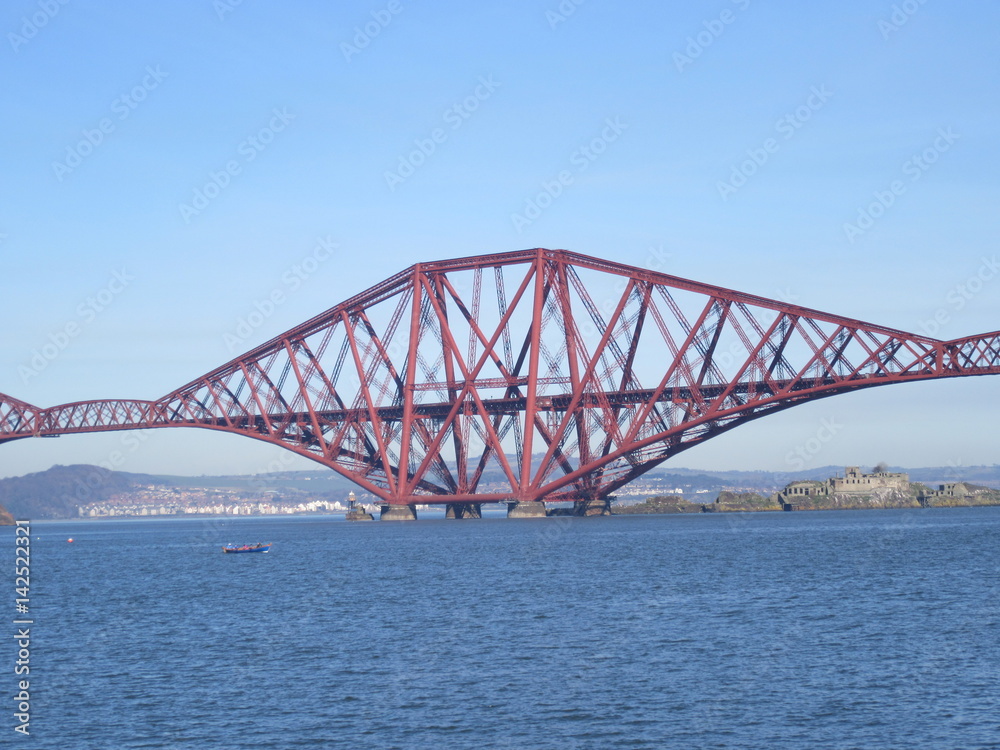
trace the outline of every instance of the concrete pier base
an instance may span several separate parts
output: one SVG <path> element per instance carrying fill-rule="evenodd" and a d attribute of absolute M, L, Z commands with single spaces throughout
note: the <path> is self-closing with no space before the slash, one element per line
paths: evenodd
<path fill-rule="evenodd" d="M 511 501 L 507 503 L 508 507 L 507 518 L 542 518 L 546 517 L 546 510 L 544 502 L 536 501 L 518 502 L 520 501 Z"/>
<path fill-rule="evenodd" d="M 573 515 L 577 516 L 611 516 L 610 503 L 610 498 L 602 498 L 600 499 L 582 500 L 574 501 Z"/>
<path fill-rule="evenodd" d="M 374 515 L 363 510 L 353 509 L 346 512 L 346 521 L 374 521 Z"/>
<path fill-rule="evenodd" d="M 385 521 L 413 521 L 417 520 L 416 510 L 414 505 L 407 505 L 386 504 L 381 505 L 380 520 Z"/>
<path fill-rule="evenodd" d="M 448 503 L 446 506 L 446 519 L 466 519 L 471 518 L 478 519 L 482 518 L 481 503 Z"/>

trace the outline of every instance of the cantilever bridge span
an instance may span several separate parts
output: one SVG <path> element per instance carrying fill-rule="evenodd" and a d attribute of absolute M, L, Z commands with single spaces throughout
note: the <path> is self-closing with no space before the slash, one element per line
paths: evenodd
<path fill-rule="evenodd" d="M 863 388 L 919 380 L 1000 373 L 1000 332 L 944 341 L 561 250 L 531 250 L 416 264 L 157 400 L 104 400 L 40 408 L 0 394 L 0 442 L 34 436 L 164 427 L 197 427 L 231 432 L 274 443 L 328 466 L 380 498 L 391 511 L 404 511 L 417 503 L 448 503 L 456 516 L 478 515 L 479 502 L 505 501 L 531 515 L 546 501 L 576 500 L 579 513 L 603 510 L 611 492 L 679 452 L 748 421 L 814 399 Z"/>

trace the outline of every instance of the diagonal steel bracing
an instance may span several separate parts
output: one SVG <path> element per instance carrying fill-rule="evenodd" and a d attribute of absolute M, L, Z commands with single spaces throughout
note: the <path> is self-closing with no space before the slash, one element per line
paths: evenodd
<path fill-rule="evenodd" d="M 811 400 L 863 388 L 915 380 L 1000 373 L 1000 332 L 943 341 L 565 251 L 532 250 L 417 264 L 155 401 L 90 401 L 42 409 L 0 394 L 0 440 L 138 428 L 197 427 L 230 432 L 273 443 L 327 465 L 389 503 L 599 499 L 683 450 L 748 421 Z"/>

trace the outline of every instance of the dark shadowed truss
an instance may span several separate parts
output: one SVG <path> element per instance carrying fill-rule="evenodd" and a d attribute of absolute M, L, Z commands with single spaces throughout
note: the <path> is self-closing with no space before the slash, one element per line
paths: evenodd
<path fill-rule="evenodd" d="M 679 452 L 745 422 L 806 401 L 861 388 L 913 380 L 1000 373 L 1000 333 L 942 341 L 564 251 L 534 250 L 417 264 L 156 401 L 94 401 L 41 409 L 0 394 L 0 440 L 121 429 L 185 426 L 229 431 L 274 443 L 323 463 L 390 503 L 599 499 Z"/>

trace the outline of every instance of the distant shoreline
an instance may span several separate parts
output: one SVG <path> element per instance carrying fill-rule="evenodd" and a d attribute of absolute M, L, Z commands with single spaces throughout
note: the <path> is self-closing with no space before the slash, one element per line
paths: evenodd
<path fill-rule="evenodd" d="M 815 502 L 791 504 L 780 504 L 761 497 L 761 503 L 748 502 L 722 503 L 717 502 L 701 504 L 689 502 L 678 496 L 668 496 L 662 499 L 655 498 L 633 505 L 611 505 L 611 515 L 669 515 L 676 514 L 800 512 L 854 510 L 887 510 L 976 507 L 991 507 L 1000 506 L 1000 492 L 992 491 L 979 502 L 935 502 L 923 504 L 915 500 L 878 500 L 866 502 L 869 498 L 854 497 L 831 502 Z"/>

